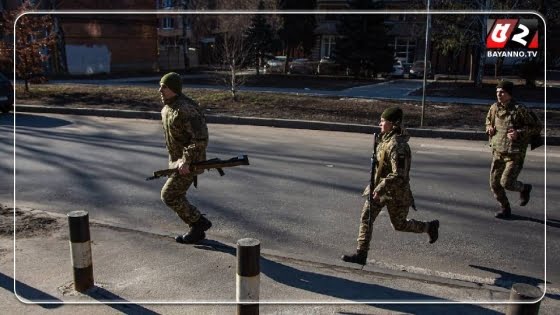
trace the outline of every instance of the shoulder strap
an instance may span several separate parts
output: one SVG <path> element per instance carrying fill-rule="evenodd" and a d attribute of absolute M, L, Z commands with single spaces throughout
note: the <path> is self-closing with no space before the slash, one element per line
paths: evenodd
<path fill-rule="evenodd" d="M 490 112 L 491 124 L 493 128 L 495 125 L 495 119 L 496 115 L 497 107 L 496 103 L 495 103 L 491 105 Z"/>

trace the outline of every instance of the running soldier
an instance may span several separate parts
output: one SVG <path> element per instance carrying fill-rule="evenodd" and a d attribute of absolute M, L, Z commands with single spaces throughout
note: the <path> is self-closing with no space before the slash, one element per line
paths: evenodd
<path fill-rule="evenodd" d="M 363 206 L 357 242 L 357 253 L 350 255 L 344 255 L 340 258 L 344 261 L 365 265 L 372 236 L 372 225 L 382 208 L 386 206 L 393 228 L 398 231 L 428 234 L 430 243 L 434 243 L 438 238 L 439 221 L 423 222 L 407 218 L 409 207 L 414 206 L 414 202 L 409 183 L 409 173 L 411 165 L 411 152 L 408 142 L 410 137 L 406 131 L 401 125 L 403 117 L 403 111 L 398 107 L 391 107 L 382 112 L 380 125 L 381 133 L 377 142 L 377 170 L 375 176 L 375 185 L 372 192 L 369 184 L 362 195 L 368 197 Z M 369 194 L 373 194 L 373 203 L 370 209 Z"/>
<path fill-rule="evenodd" d="M 188 169 L 191 162 L 206 161 L 206 150 L 208 143 L 208 131 L 205 116 L 202 110 L 196 102 L 182 93 L 182 80 L 179 74 L 171 72 L 161 77 L 159 90 L 164 107 L 161 113 L 166 145 L 169 156 L 169 168 L 177 168 L 178 172 L 168 178 L 161 191 L 161 200 L 178 215 L 182 221 L 190 227 L 189 233 L 175 237 L 176 241 L 180 243 L 193 244 L 202 240 L 206 237 L 205 233 L 213 224 L 204 217 L 194 205 L 190 204 L 186 197 L 187 191 L 202 171 L 192 172 Z"/>

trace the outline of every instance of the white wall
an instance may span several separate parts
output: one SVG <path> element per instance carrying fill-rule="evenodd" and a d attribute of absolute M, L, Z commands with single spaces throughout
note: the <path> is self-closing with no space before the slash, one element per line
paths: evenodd
<path fill-rule="evenodd" d="M 106 73 L 110 73 L 111 57 L 111 53 L 106 45 L 96 45 L 92 46 L 84 45 L 66 45 L 66 51 L 68 70 L 70 74 L 85 74 Z"/>

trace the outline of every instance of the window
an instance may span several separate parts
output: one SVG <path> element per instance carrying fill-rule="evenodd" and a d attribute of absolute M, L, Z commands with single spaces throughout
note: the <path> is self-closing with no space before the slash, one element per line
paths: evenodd
<path fill-rule="evenodd" d="M 402 38 L 396 37 L 394 41 L 394 45 L 393 45 L 395 56 L 404 63 L 410 63 L 414 62 L 416 45 L 415 40 L 410 39 L 406 38 Z"/>
<path fill-rule="evenodd" d="M 174 19 L 171 17 L 164 17 L 162 20 L 162 28 L 165 29 L 173 29 L 174 27 Z"/>
<path fill-rule="evenodd" d="M 333 52 L 334 52 L 335 42 L 335 36 L 323 36 L 321 40 L 321 57 L 331 57 Z"/>
<path fill-rule="evenodd" d="M 173 0 L 162 0 L 162 8 L 169 8 L 173 6 Z"/>

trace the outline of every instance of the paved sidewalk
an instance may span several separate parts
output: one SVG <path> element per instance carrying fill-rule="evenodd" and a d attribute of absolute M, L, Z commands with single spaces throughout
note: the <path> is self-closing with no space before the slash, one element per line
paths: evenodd
<path fill-rule="evenodd" d="M 236 246 L 214 237 L 210 229 L 207 240 L 201 245 L 182 245 L 175 242 L 170 235 L 161 235 L 111 226 L 90 218 L 95 287 L 86 294 L 81 294 L 73 290 L 67 222 L 65 216 L 36 210 L 25 210 L 25 214 L 53 218 L 54 222 L 32 237 L 16 237 L 16 288 L 19 298 L 44 304 L 24 304 L 11 293 L 14 279 L 13 252 L 13 239 L 6 235 L 0 236 L 0 314 L 24 313 L 29 314 L 74 314 L 82 311 L 88 314 L 222 314 L 235 312 Z M 335 258 L 328 262 L 307 260 L 268 250 L 265 244 L 261 244 L 261 256 L 260 297 L 262 314 L 493 314 L 504 313 L 508 305 L 496 303 L 507 302 L 509 291 L 505 288 L 385 270 L 367 266 L 363 270 L 356 265 L 340 262 Z M 553 295 L 545 298 L 541 304 L 540 314 L 560 314 L 560 296 Z M 395 301 L 438 304 L 379 304 Z M 489 302 L 495 304 L 443 304 L 457 301 L 471 303 Z M 368 301 L 363 304 L 350 304 L 358 301 Z"/>

